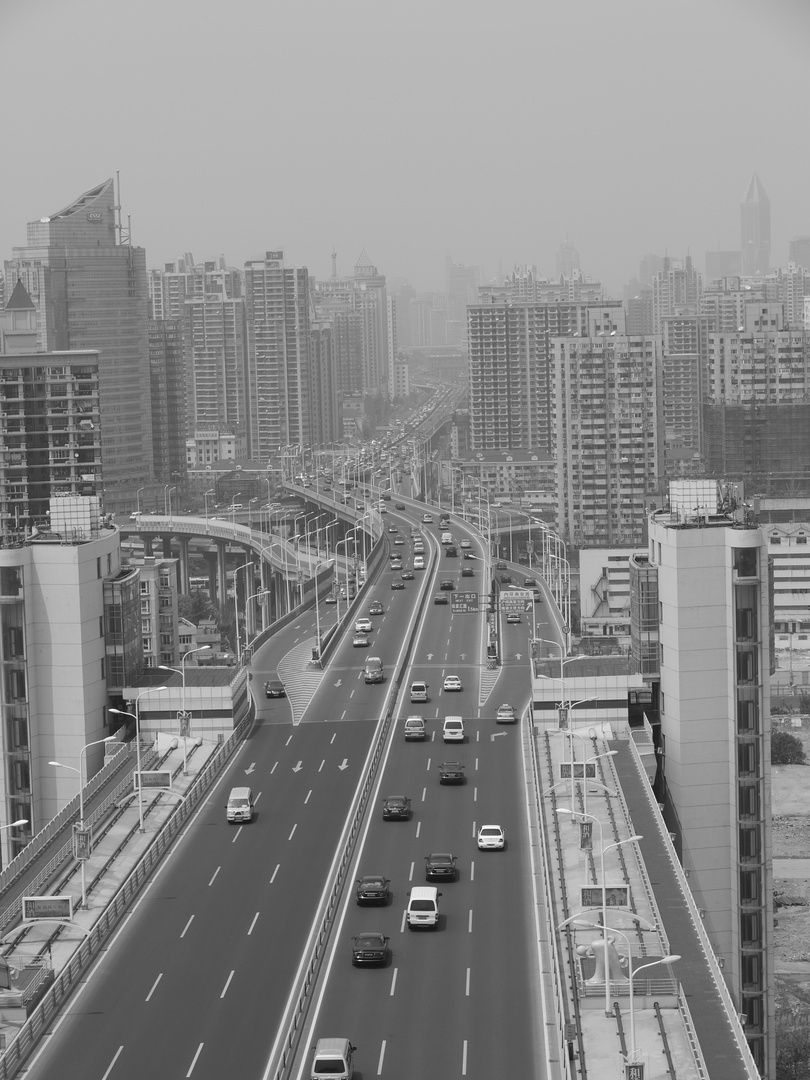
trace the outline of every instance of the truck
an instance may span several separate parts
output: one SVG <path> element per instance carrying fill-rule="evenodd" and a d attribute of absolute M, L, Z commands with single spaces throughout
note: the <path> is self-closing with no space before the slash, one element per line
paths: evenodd
<path fill-rule="evenodd" d="M 364 668 L 364 680 L 366 684 L 381 683 L 384 681 L 384 670 L 382 662 L 379 657 L 369 656 L 366 660 Z"/>

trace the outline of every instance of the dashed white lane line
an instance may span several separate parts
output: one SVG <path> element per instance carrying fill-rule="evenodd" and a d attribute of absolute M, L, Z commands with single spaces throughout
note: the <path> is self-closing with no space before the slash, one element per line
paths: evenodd
<path fill-rule="evenodd" d="M 292 839 L 295 832 L 297 828 L 297 824 L 298 823 L 294 824 L 292 829 L 288 837 L 288 841 Z"/>
<path fill-rule="evenodd" d="M 202 1050 L 204 1043 L 201 1042 L 198 1047 L 191 1064 L 186 1074 L 187 1078 L 191 1076 Z"/>
<path fill-rule="evenodd" d="M 220 999 L 224 998 L 226 994 L 235 972 L 232 970 L 229 975 L 227 979 L 220 995 Z"/>
<path fill-rule="evenodd" d="M 269 883 L 273 884 L 280 868 L 280 864 L 277 864 L 274 870 Z"/>
<path fill-rule="evenodd" d="M 195 916 L 191 915 L 188 920 L 180 935 L 181 939 L 184 937 L 192 922 Z"/>
<path fill-rule="evenodd" d="M 385 1053 L 386 1046 L 386 1042 L 384 1039 L 381 1044 L 380 1053 L 378 1061 L 377 1074 L 378 1076 L 382 1074 L 383 1065 Z"/>
<path fill-rule="evenodd" d="M 110 1064 L 100 1080 L 107 1080 L 114 1067 L 116 1063 L 118 1058 L 123 1050 L 123 1045 L 118 1047 L 118 1048 Z"/>
<path fill-rule="evenodd" d="M 236 842 L 236 841 L 239 837 L 244 826 L 240 825 L 234 836 L 232 840 L 232 844 Z"/>
<path fill-rule="evenodd" d="M 468 916 L 468 933 L 472 933 L 473 917 L 473 912 L 470 908 Z"/>
<path fill-rule="evenodd" d="M 146 1002 L 149 1002 L 153 994 L 162 978 L 162 973 L 159 973 L 155 981 L 145 999 Z"/>
<path fill-rule="evenodd" d="M 254 917 L 248 930 L 248 935 L 249 937 L 252 933 L 256 923 L 259 917 L 259 911 L 254 916 Z"/>
<path fill-rule="evenodd" d="M 415 864 L 412 860 L 410 867 L 410 871 L 409 875 L 408 880 L 411 881 L 413 880 L 414 868 L 415 868 Z"/>
<path fill-rule="evenodd" d="M 395 968 L 393 972 L 392 981 L 390 991 L 390 996 L 394 996 L 397 978 L 397 969 Z"/>
<path fill-rule="evenodd" d="M 221 867 L 222 866 L 218 866 L 208 884 L 209 888 L 213 884 L 220 871 Z"/>
<path fill-rule="evenodd" d="M 470 996 L 470 970 L 469 966 L 466 970 L 466 977 L 465 996 Z"/>
<path fill-rule="evenodd" d="M 419 839 L 420 835 L 421 827 L 421 821 L 417 823 L 416 835 L 416 839 Z"/>
<path fill-rule="evenodd" d="M 310 789 L 307 794 L 305 798 L 304 802 L 305 806 L 308 802 L 312 794 L 312 789 Z"/>

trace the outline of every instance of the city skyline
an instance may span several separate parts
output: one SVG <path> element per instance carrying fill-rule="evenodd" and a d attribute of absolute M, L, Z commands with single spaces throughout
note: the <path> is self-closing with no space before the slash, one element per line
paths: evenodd
<path fill-rule="evenodd" d="M 637 0 L 545 7 L 524 3 L 499 22 L 487 5 L 415 1 L 405 10 L 370 8 L 357 0 L 338 8 L 317 2 L 305 9 L 238 0 L 225 10 L 209 1 L 180 0 L 169 8 L 148 0 L 118 17 L 97 0 L 42 1 L 0 13 L 0 57 L 7 87 L 19 88 L 10 136 L 16 167 L 5 172 L 0 217 L 0 245 L 5 256 L 24 242 L 26 223 L 59 210 L 65 198 L 119 172 L 124 217 L 131 215 L 133 243 L 146 249 L 148 266 L 156 268 L 191 249 L 199 260 L 219 257 L 238 267 L 274 248 L 319 280 L 330 277 L 334 250 L 339 274 L 348 274 L 363 249 L 392 285 L 404 278 L 418 291 L 443 288 L 445 259 L 482 268 L 482 282 L 527 263 L 552 276 L 561 244 L 570 243 L 580 254 L 582 271 L 618 296 L 648 252 L 691 259 L 702 273 L 706 252 L 740 248 L 740 206 L 756 173 L 772 201 L 771 264 L 786 266 L 790 240 L 810 233 L 806 164 L 796 150 L 796 117 L 783 103 L 800 99 L 810 12 L 799 0 L 684 2 L 675 10 Z M 80 49 L 94 60 L 85 66 L 64 61 Z M 778 108 L 764 87 L 779 84 Z"/>

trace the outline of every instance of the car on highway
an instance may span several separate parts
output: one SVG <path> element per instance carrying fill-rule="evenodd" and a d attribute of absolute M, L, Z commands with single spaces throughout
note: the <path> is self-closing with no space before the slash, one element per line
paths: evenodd
<path fill-rule="evenodd" d="M 420 680 L 411 682 L 410 693 L 410 703 L 423 702 L 428 702 L 428 684 Z"/>
<path fill-rule="evenodd" d="M 447 761 L 439 764 L 440 784 L 463 784 L 465 781 L 465 767 L 462 763 L 455 761 Z"/>
<path fill-rule="evenodd" d="M 400 546 L 404 545 L 405 541 L 404 540 L 401 536 L 397 536 L 394 540 L 395 547 L 396 546 Z"/>
<path fill-rule="evenodd" d="M 496 713 L 496 723 L 511 723 L 516 722 L 517 718 L 515 707 L 507 702 L 499 706 Z"/>
<path fill-rule="evenodd" d="M 510 575 L 501 573 L 499 579 L 501 584 L 509 584 L 513 581 Z"/>
<path fill-rule="evenodd" d="M 370 632 L 372 629 L 372 624 L 370 619 L 366 617 L 361 617 L 356 620 L 355 625 L 355 631 L 360 632 Z"/>
<path fill-rule="evenodd" d="M 414 560 L 414 569 L 419 569 L 421 570 L 425 569 L 425 561 L 423 555 L 415 555 Z"/>
<path fill-rule="evenodd" d="M 444 680 L 443 687 L 444 691 L 462 691 L 462 684 L 460 678 L 456 675 L 447 675 Z"/>
<path fill-rule="evenodd" d="M 382 816 L 384 821 L 401 820 L 408 820 L 411 815 L 411 802 L 410 798 L 402 795 L 393 795 L 384 797 L 382 807 Z"/>
<path fill-rule="evenodd" d="M 391 590 L 403 590 L 405 587 L 403 580 L 396 579 L 391 582 Z"/>
<path fill-rule="evenodd" d="M 448 598 L 444 593 L 440 593 L 434 596 L 434 604 L 439 605 L 444 605 L 448 604 Z"/>
<path fill-rule="evenodd" d="M 507 563 L 501 560 L 496 562 L 496 569 L 500 570 L 504 570 L 508 569 Z"/>
<path fill-rule="evenodd" d="M 383 905 L 388 904 L 390 897 L 390 879 L 378 874 L 362 876 L 356 880 L 356 901 L 359 906 L 368 904 Z"/>
<path fill-rule="evenodd" d="M 384 613 L 384 607 L 380 601 L 374 601 L 369 605 L 368 612 L 369 615 L 378 615 Z"/>
<path fill-rule="evenodd" d="M 515 612 L 511 612 L 507 614 L 506 620 L 508 624 L 517 624 L 521 623 L 521 615 Z"/>
<path fill-rule="evenodd" d="M 450 579 L 443 579 L 440 583 L 440 590 L 445 591 L 452 591 L 455 587 L 454 582 Z"/>
<path fill-rule="evenodd" d="M 404 737 L 406 741 L 424 741 L 427 737 L 427 732 L 425 722 L 423 718 L 416 716 L 411 716 L 406 718 L 404 725 Z"/>
<path fill-rule="evenodd" d="M 465 736 L 463 718 L 459 716 L 448 716 L 444 719 L 442 737 L 444 742 L 464 742 Z"/>
<path fill-rule="evenodd" d="M 483 825 L 479 828 L 477 836 L 477 845 L 480 850 L 500 850 L 504 848 L 505 844 L 505 837 L 503 828 L 499 825 Z"/>
<path fill-rule="evenodd" d="M 456 858 L 453 854 L 445 852 L 435 852 L 425 857 L 425 875 L 427 881 L 454 881 L 456 877 Z"/>
<path fill-rule="evenodd" d="M 422 517 L 422 522 L 426 524 L 433 524 L 433 517 L 430 513 L 425 513 Z"/>
<path fill-rule="evenodd" d="M 354 966 L 367 965 L 383 965 L 388 962 L 389 951 L 388 944 L 389 938 L 380 932 L 364 932 L 352 937 L 352 962 Z"/>
<path fill-rule="evenodd" d="M 523 583 L 524 587 L 531 588 L 535 588 L 537 583 L 535 579 L 530 577 L 525 577 Z"/>
<path fill-rule="evenodd" d="M 388 533 L 393 534 L 397 533 L 398 530 L 396 525 L 390 524 L 387 529 Z"/>
<path fill-rule="evenodd" d="M 353 647 L 370 647 L 370 639 L 367 633 L 363 632 L 358 632 L 353 635 L 352 643 Z"/>
<path fill-rule="evenodd" d="M 390 566 L 391 570 L 397 571 L 397 570 L 401 571 L 403 569 L 403 565 L 401 557 L 397 555 L 398 556 L 391 560 Z"/>
<path fill-rule="evenodd" d="M 445 549 L 445 557 L 457 557 L 458 553 L 457 549 L 455 545 L 448 545 Z"/>
<path fill-rule="evenodd" d="M 463 566 L 461 572 L 461 577 L 470 577 L 474 576 L 474 571 L 472 567 L 468 566 Z"/>
<path fill-rule="evenodd" d="M 333 594 L 329 594 L 324 601 L 327 605 L 333 605 L 337 604 L 337 597 Z"/>
<path fill-rule="evenodd" d="M 460 547 L 463 549 L 471 549 L 472 545 L 470 540 L 465 538 L 460 541 Z"/>
<path fill-rule="evenodd" d="M 277 678 L 272 678 L 274 679 L 267 680 L 264 685 L 265 694 L 267 698 L 286 697 L 286 691 L 283 682 Z"/>
<path fill-rule="evenodd" d="M 405 506 L 402 502 L 398 502 L 396 503 L 395 504 L 395 509 L 398 510 L 405 510 Z"/>
<path fill-rule="evenodd" d="M 400 574 L 402 580 L 414 580 L 414 574 L 412 570 L 406 567 Z"/>

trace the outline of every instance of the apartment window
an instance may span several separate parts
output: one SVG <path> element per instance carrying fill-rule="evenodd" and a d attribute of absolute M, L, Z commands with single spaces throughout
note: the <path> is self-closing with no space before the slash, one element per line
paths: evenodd
<path fill-rule="evenodd" d="M 760 881 L 758 872 L 753 870 L 740 870 L 740 897 L 742 902 L 752 903 L 758 901 L 759 897 L 759 887 Z"/>
<path fill-rule="evenodd" d="M 757 945 L 761 943 L 761 917 L 759 912 L 753 911 L 744 911 L 741 914 L 740 925 L 741 942 L 743 946 Z"/>
<path fill-rule="evenodd" d="M 739 786 L 738 796 L 739 810 L 739 814 L 741 818 L 749 818 L 760 819 L 759 804 L 759 792 L 756 784 L 743 784 Z"/>
<path fill-rule="evenodd" d="M 757 550 L 754 548 L 735 548 L 733 551 L 732 562 L 735 572 L 738 577 L 756 577 L 758 572 L 758 563 Z"/>
<path fill-rule="evenodd" d="M 147 636 L 142 638 L 142 648 L 145 653 L 151 653 L 153 645 L 151 636 Z"/>
<path fill-rule="evenodd" d="M 140 610 L 142 615 L 149 615 L 151 612 L 151 603 L 149 599 L 141 599 L 141 605 Z"/>
<path fill-rule="evenodd" d="M 741 957 L 741 978 L 743 987 L 750 989 L 755 989 L 759 987 L 761 976 L 761 959 L 759 953 L 743 953 Z"/>
<path fill-rule="evenodd" d="M 760 831 L 758 826 L 752 825 L 741 825 L 739 829 L 739 854 L 741 860 L 746 860 L 759 859 L 761 854 Z"/>
<path fill-rule="evenodd" d="M 97 563 L 97 578 L 101 580 L 102 574 L 102 562 L 101 557 L 98 557 L 96 561 Z"/>
<path fill-rule="evenodd" d="M 758 671 L 757 654 L 754 649 L 741 647 L 737 649 L 736 655 L 737 663 L 737 679 L 738 683 L 757 683 L 758 679 Z"/>

